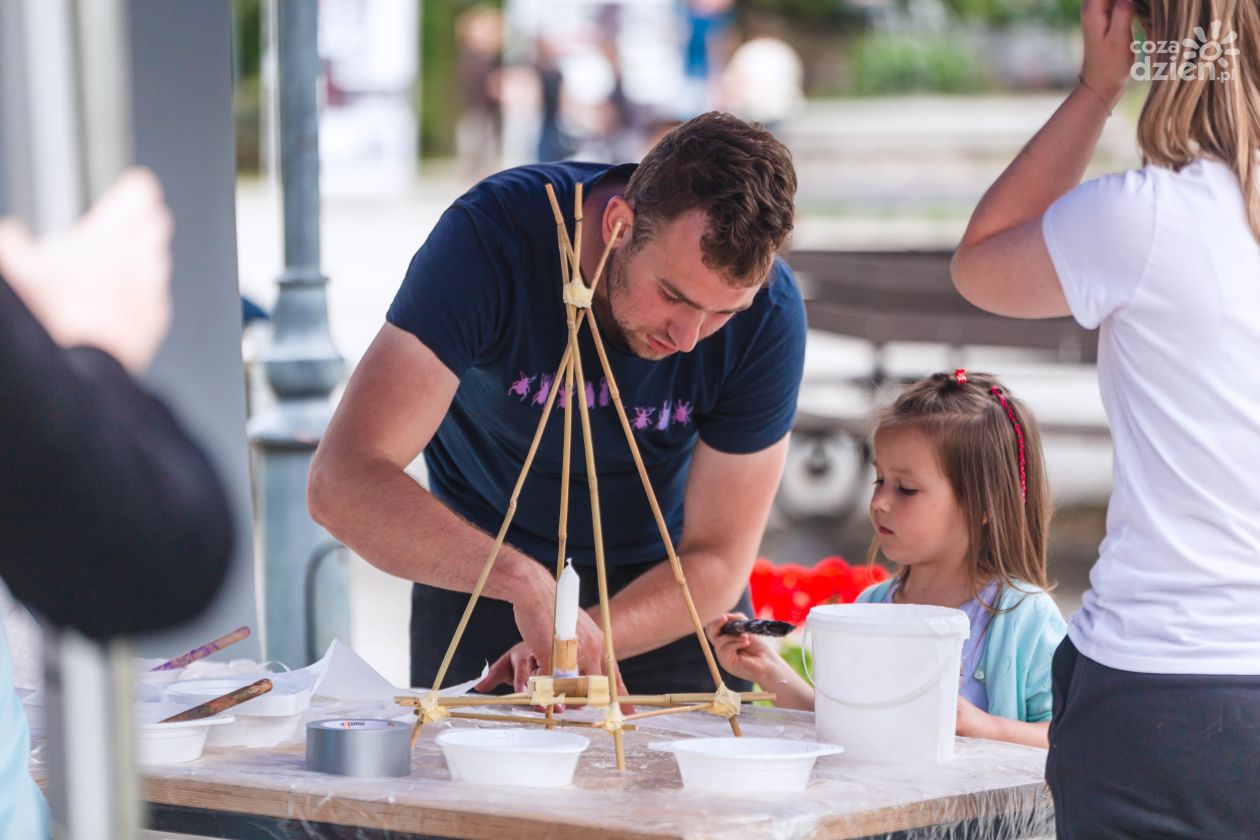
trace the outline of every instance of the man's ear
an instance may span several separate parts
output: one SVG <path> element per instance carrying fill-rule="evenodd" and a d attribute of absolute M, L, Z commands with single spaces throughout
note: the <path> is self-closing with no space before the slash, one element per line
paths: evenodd
<path fill-rule="evenodd" d="M 622 196 L 613 196 L 605 207 L 602 222 L 602 236 L 605 243 L 609 241 L 618 222 L 623 225 L 618 240 L 613 247 L 618 248 L 628 242 L 632 228 L 634 217 L 634 211 Z"/>

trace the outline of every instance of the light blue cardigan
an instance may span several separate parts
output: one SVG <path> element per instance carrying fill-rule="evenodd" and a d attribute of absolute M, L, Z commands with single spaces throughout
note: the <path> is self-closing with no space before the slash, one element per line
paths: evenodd
<path fill-rule="evenodd" d="M 975 677 L 985 685 L 989 703 L 987 711 L 996 716 L 1028 722 L 1050 721 L 1052 704 L 1051 681 L 1051 666 L 1054 653 L 1067 631 L 1067 625 L 1051 595 L 1037 588 L 1014 581 L 1003 588 L 998 607 L 1005 611 L 992 616 L 984 641 L 984 650 Z M 857 598 L 858 603 L 883 603 L 895 578 L 865 589 Z"/>

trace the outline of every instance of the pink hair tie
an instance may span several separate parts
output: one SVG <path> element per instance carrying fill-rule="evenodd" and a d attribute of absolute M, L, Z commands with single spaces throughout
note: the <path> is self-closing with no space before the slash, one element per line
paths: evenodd
<path fill-rule="evenodd" d="M 964 368 L 959 368 L 954 373 L 954 379 L 959 386 L 964 385 L 968 382 Z"/>
<path fill-rule="evenodd" d="M 1021 426 L 1016 417 L 1014 412 L 1000 388 L 994 386 L 990 390 L 1002 406 L 1014 428 L 1017 439 L 1019 458 L 1019 467 L 1022 498 L 1026 501 L 1026 477 L 1024 437 Z"/>

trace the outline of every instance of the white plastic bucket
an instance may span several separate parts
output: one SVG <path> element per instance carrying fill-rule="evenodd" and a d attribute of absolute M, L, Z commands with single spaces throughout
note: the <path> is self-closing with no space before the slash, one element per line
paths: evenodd
<path fill-rule="evenodd" d="M 845 604 L 814 607 L 807 617 L 804 646 L 813 659 L 811 679 L 815 687 L 816 737 L 821 741 L 842 745 L 850 758 L 896 764 L 924 764 L 950 760 L 953 754 L 962 647 L 970 632 L 969 619 L 961 610 L 931 606 L 888 604 Z"/>

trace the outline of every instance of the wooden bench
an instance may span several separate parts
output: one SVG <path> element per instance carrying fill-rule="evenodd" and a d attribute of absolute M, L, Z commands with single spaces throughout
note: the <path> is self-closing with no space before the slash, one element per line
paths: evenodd
<path fill-rule="evenodd" d="M 891 382 L 885 367 L 885 347 L 894 342 L 945 344 L 960 353 L 965 346 L 1009 347 L 1043 353 L 1048 361 L 1079 364 L 1096 363 L 1098 344 L 1097 332 L 1084 330 L 1071 317 L 1023 321 L 990 314 L 970 304 L 955 291 L 949 272 L 952 251 L 847 251 L 793 250 L 785 256 L 802 289 L 810 328 L 866 341 L 874 349 L 874 362 L 869 374 L 847 382 L 859 387 L 863 402 L 841 415 L 800 409 L 795 423 L 796 443 L 810 448 L 805 468 L 816 478 L 842 465 L 830 464 L 823 454 L 825 440 L 836 437 L 850 438 L 859 461 L 847 499 L 833 515 L 847 516 L 866 496 L 865 469 L 872 457 L 867 438 L 877 391 Z M 1106 426 L 1098 423 L 1041 422 L 1042 433 L 1097 438 L 1108 436 Z"/>

